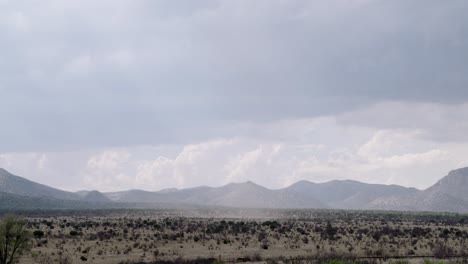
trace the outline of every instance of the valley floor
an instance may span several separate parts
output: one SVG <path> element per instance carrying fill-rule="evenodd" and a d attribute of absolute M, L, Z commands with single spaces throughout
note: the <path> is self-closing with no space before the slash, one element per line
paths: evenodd
<path fill-rule="evenodd" d="M 204 217 L 184 216 L 180 213 L 167 212 L 161 211 L 128 211 L 93 214 L 88 212 L 47 216 L 28 216 L 29 226 L 36 234 L 32 256 L 24 256 L 20 263 L 59 263 L 60 259 L 69 259 L 76 263 L 148 263 L 156 261 L 170 261 L 193 260 L 199 258 L 221 260 L 227 262 L 248 262 L 289 260 L 296 259 L 323 260 L 332 258 L 347 259 L 365 258 L 376 261 L 391 258 L 413 259 L 417 261 L 427 258 L 466 258 L 468 254 L 468 217 L 464 215 L 423 214 L 376 212 L 299 210 L 292 214 L 278 213 L 277 217 L 243 218 Z"/>

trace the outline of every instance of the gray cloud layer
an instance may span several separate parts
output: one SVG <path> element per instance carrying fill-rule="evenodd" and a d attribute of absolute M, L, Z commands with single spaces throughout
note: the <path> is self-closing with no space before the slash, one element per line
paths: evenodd
<path fill-rule="evenodd" d="M 385 101 L 427 102 L 445 104 L 456 104 L 468 101 L 468 2 L 463 0 L 443 1 L 385 1 L 381 0 L 329 1 L 43 1 L 0 1 L 0 125 L 1 151 L 67 150 L 76 148 L 171 143 L 179 144 L 219 137 L 237 136 L 250 133 L 246 123 L 340 114 Z"/>

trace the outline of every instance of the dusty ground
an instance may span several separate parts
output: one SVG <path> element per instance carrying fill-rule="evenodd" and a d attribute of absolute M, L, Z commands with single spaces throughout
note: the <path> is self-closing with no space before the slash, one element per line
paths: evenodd
<path fill-rule="evenodd" d="M 382 258 L 395 257 L 461 256 L 467 254 L 468 224 L 464 217 L 431 215 L 422 217 L 414 216 L 408 217 L 404 214 L 387 215 L 352 213 L 333 213 L 321 212 L 292 218 L 285 215 L 275 218 L 217 218 L 185 217 L 149 212 L 135 211 L 99 216 L 87 215 L 42 217 L 28 217 L 31 230 L 36 234 L 32 256 L 25 256 L 20 263 L 58 263 L 58 258 L 71 259 L 73 263 L 117 263 L 126 261 L 135 262 L 149 262 L 157 260 L 194 259 L 199 257 L 220 259 L 224 261 L 257 261 L 271 259 L 289 259 L 293 257 L 318 257 L 327 255 Z"/>

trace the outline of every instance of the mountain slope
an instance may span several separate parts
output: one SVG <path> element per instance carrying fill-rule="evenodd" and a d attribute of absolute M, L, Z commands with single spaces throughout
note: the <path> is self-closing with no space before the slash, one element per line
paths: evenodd
<path fill-rule="evenodd" d="M 463 201 L 468 202 L 468 168 L 462 168 L 449 172 L 449 174 L 440 180 L 435 184 L 423 192 L 429 195 L 437 195 L 437 193 L 442 194 L 449 195 Z"/>
<path fill-rule="evenodd" d="M 293 193 L 285 193 L 278 190 L 271 190 L 249 181 L 245 183 L 229 184 L 219 188 L 218 190 L 213 189 L 207 193 L 208 197 L 212 196 L 207 202 L 213 205 L 217 205 L 234 207 L 259 208 L 328 208 L 325 204 L 315 199 L 305 199 L 302 197 Z"/>
<path fill-rule="evenodd" d="M 185 189 L 167 189 L 155 192 L 136 190 L 108 193 L 101 193 L 97 191 L 83 191 L 72 193 L 49 187 L 14 175 L 0 168 L 0 208 L 48 208 L 52 209 L 63 208 L 167 208 L 219 206 L 225 207 L 262 208 L 321 208 L 379 210 L 434 211 L 468 212 L 468 168 L 462 168 L 451 172 L 428 189 L 422 191 L 414 188 L 410 188 L 394 185 L 368 184 L 350 180 L 316 183 L 301 181 L 283 189 L 273 190 L 263 187 L 252 182 L 232 183 L 219 187 L 208 187 L 204 186 Z"/>
<path fill-rule="evenodd" d="M 257 208 L 326 208 L 349 209 L 365 209 L 376 199 L 393 195 L 413 194 L 419 190 L 393 185 L 389 185 L 367 184 L 354 181 L 334 181 L 326 183 L 318 184 L 306 181 L 301 181 L 283 189 L 275 190 L 271 190 L 258 185 L 252 182 L 238 183 L 232 183 L 217 188 L 211 187 L 200 187 L 187 189 L 158 192 L 150 192 L 135 190 L 125 192 L 109 193 L 105 195 L 114 201 L 139 202 L 159 202 L 179 204 L 191 204 L 236 207 Z"/>
<path fill-rule="evenodd" d="M 58 209 L 62 210 L 69 209 L 99 209 L 122 208 L 132 208 L 133 204 L 121 204 L 105 202 L 87 201 L 72 200 L 60 199 L 44 196 L 41 197 L 25 196 L 9 193 L 0 192 L 0 210 L 4 211 L 21 210 L 53 210 Z"/>
<path fill-rule="evenodd" d="M 461 212 L 468 212 L 468 168 L 463 168 L 451 171 L 448 175 L 444 177 L 435 184 L 424 191 L 418 192 L 412 195 L 408 195 L 395 196 L 384 198 L 380 198 L 373 202 L 369 207 L 370 209 L 389 210 L 402 210 L 425 211 L 438 211 Z"/>
<path fill-rule="evenodd" d="M 80 196 L 74 193 L 64 191 L 31 181 L 21 177 L 13 175 L 4 169 L 0 168 L 0 192 L 9 193 L 23 196 L 42 197 L 49 197 L 58 199 L 71 200 L 80 200 Z"/>
<path fill-rule="evenodd" d="M 155 192 L 148 192 L 135 190 L 126 192 L 104 194 L 114 201 L 137 202 L 161 202 L 169 204 L 189 204 L 215 206 L 262 208 L 322 208 L 376 210 L 447 211 L 460 212 L 468 212 L 468 168 L 453 171 L 433 186 L 423 191 L 413 188 L 408 188 L 396 185 L 368 184 L 350 180 L 338 181 L 337 180 L 324 183 L 314 183 L 306 181 L 301 181 L 279 190 L 271 190 L 250 182 L 229 184 L 221 187 L 200 187 L 187 189 Z"/>
<path fill-rule="evenodd" d="M 463 168 L 461 169 L 453 170 L 446 176 L 429 188 L 423 191 L 423 192 L 417 199 L 414 203 L 424 210 L 464 212 L 468 212 L 468 168 Z"/>
<path fill-rule="evenodd" d="M 291 193 L 295 193 L 304 197 L 304 199 L 314 199 L 319 200 L 329 205 L 330 208 L 343 209 L 365 209 L 375 200 L 379 198 L 395 195 L 399 196 L 417 193 L 417 189 L 404 187 L 395 185 L 369 184 L 348 180 L 340 181 L 337 180 L 319 184 L 306 181 L 300 181 L 282 190 Z"/>
<path fill-rule="evenodd" d="M 76 192 L 76 194 L 78 194 L 80 196 L 81 200 L 86 201 L 106 202 L 111 202 L 111 200 L 102 193 L 98 191 L 94 190 L 95 191 L 84 191 Z"/>
<path fill-rule="evenodd" d="M 150 192 L 135 190 L 112 193 L 108 193 L 105 195 L 113 201 L 145 203 L 158 202 L 172 204 L 186 204 L 233 207 L 258 208 L 326 208 L 326 205 L 317 200 L 311 199 L 306 200 L 299 196 L 265 188 L 252 182 L 247 182 L 243 183 L 233 183 L 218 187 L 205 187 L 205 186 L 187 189 L 155 192 Z"/>

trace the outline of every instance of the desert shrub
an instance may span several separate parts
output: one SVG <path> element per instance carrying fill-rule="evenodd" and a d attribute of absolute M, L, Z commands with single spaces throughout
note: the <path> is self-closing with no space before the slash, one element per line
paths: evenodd
<path fill-rule="evenodd" d="M 53 260 L 51 256 L 47 254 L 33 253 L 31 254 L 33 261 L 34 259 L 34 263 L 39 264 L 48 264 L 53 263 Z"/>
<path fill-rule="evenodd" d="M 268 250 L 269 246 L 269 241 L 267 239 L 263 239 L 265 240 L 262 240 L 261 244 L 261 248 L 265 250 Z"/>
<path fill-rule="evenodd" d="M 250 258 L 252 261 L 258 261 L 256 262 L 261 261 L 262 261 L 262 258 L 259 252 L 255 252 L 255 254 L 254 252 Z"/>
<path fill-rule="evenodd" d="M 73 262 L 71 257 L 67 255 L 61 254 L 60 253 L 59 257 L 56 262 L 58 264 L 72 264 Z"/>
<path fill-rule="evenodd" d="M 435 245 L 432 251 L 435 258 L 447 258 L 453 256 L 454 252 L 452 248 L 443 243 L 439 243 Z"/>
<path fill-rule="evenodd" d="M 42 238 L 44 236 L 44 232 L 41 230 L 36 230 L 33 232 L 33 236 L 36 238 Z"/>
<path fill-rule="evenodd" d="M 323 235 L 327 238 L 331 240 L 334 240 L 337 233 L 337 229 L 336 228 L 332 226 L 331 222 L 327 222 L 327 225 L 325 229 L 325 233 Z"/>
<path fill-rule="evenodd" d="M 245 262 L 251 262 L 251 258 L 247 256 L 248 257 L 241 257 L 237 258 L 236 262 L 238 263 Z"/>
<path fill-rule="evenodd" d="M 260 242 L 266 239 L 267 235 L 265 231 L 264 233 L 263 231 L 259 233 L 258 236 L 258 241 Z"/>

